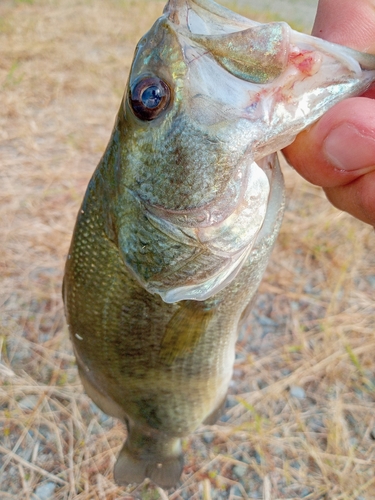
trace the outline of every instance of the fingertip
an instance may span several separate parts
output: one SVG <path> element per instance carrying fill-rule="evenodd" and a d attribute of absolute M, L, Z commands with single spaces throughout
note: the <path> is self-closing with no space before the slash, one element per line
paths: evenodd
<path fill-rule="evenodd" d="M 291 145 L 283 149 L 283 153 L 288 163 L 302 176 L 311 183 L 318 185 L 322 185 L 322 181 L 324 184 L 324 173 L 322 173 L 322 161 L 320 151 L 321 146 L 316 137 L 317 135 L 314 129 L 317 125 L 316 123 L 299 134 Z"/>
<path fill-rule="evenodd" d="M 359 177 L 354 181 L 346 185 L 333 188 L 328 188 L 324 190 L 329 201 L 337 208 L 349 213 L 360 220 L 375 227 L 375 199 L 374 195 L 375 189 L 375 171 L 373 171 L 368 174 Z"/>
<path fill-rule="evenodd" d="M 288 162 L 300 175 L 313 184 L 323 187 L 333 187 L 341 183 L 345 183 L 350 181 L 349 177 L 353 177 L 351 173 L 347 173 L 337 172 L 337 170 L 327 158 L 326 152 L 324 151 L 325 139 L 329 134 L 330 130 L 336 125 L 332 119 L 327 122 L 326 115 L 325 120 L 321 119 L 310 127 L 298 135 L 293 143 L 282 151 Z"/>
<path fill-rule="evenodd" d="M 344 185 L 375 168 L 375 101 L 367 98 L 351 98 L 340 103 L 330 110 L 317 122 L 307 130 L 298 135 L 294 143 L 283 150 L 287 160 L 305 179 L 314 184 L 327 188 Z"/>

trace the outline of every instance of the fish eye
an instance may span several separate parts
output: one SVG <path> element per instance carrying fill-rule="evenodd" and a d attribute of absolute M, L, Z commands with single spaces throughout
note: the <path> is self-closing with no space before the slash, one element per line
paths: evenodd
<path fill-rule="evenodd" d="M 160 115 L 168 106 L 170 102 L 171 94 L 170 88 L 164 81 L 157 77 L 146 77 L 140 80 L 139 80 L 131 87 L 129 95 L 129 102 L 134 113 L 141 120 L 151 121 Z"/>

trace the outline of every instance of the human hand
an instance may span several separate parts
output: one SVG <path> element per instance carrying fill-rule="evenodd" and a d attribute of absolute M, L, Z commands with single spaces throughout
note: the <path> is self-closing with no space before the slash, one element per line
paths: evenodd
<path fill-rule="evenodd" d="M 288 162 L 305 178 L 312 183 L 323 187 L 328 198 L 334 206 L 351 214 L 361 220 L 375 226 L 375 84 L 362 96 L 345 100 L 333 107 L 317 122 L 308 129 L 298 135 L 294 143 L 283 150 Z M 361 51 L 375 53 L 375 0 L 320 0 L 312 34 L 333 42 L 342 44 Z"/>

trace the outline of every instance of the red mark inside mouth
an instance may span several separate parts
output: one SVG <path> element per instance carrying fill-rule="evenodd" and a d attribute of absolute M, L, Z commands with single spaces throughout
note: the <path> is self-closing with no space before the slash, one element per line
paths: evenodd
<path fill-rule="evenodd" d="M 313 51 L 304 50 L 302 51 L 294 52 L 292 51 L 289 55 L 289 62 L 295 66 L 303 75 L 308 76 L 312 76 L 317 73 L 321 64 L 321 60 L 320 55 Z"/>

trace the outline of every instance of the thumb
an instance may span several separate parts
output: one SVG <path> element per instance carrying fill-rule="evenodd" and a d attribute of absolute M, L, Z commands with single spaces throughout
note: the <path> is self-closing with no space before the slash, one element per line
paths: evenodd
<path fill-rule="evenodd" d="M 371 99 L 375 94 L 375 89 L 367 92 L 365 97 L 348 99 L 338 104 L 327 112 L 322 118 L 307 130 L 298 135 L 294 143 L 283 150 L 288 161 L 301 175 L 314 184 L 324 187 L 327 195 L 334 205 L 351 213 L 362 220 L 373 223 L 375 207 L 372 200 L 375 189 L 375 174 L 371 174 L 375 169 L 375 100 Z M 375 52 L 375 2 L 364 0 L 320 0 L 316 20 L 314 25 L 313 34 L 334 42 L 349 46 L 358 50 Z"/>
<path fill-rule="evenodd" d="M 289 163 L 311 183 L 327 188 L 342 186 L 375 169 L 375 100 L 369 98 L 357 97 L 343 101 L 325 113 L 322 118 L 308 129 L 298 135 L 294 143 L 283 151 Z"/>

